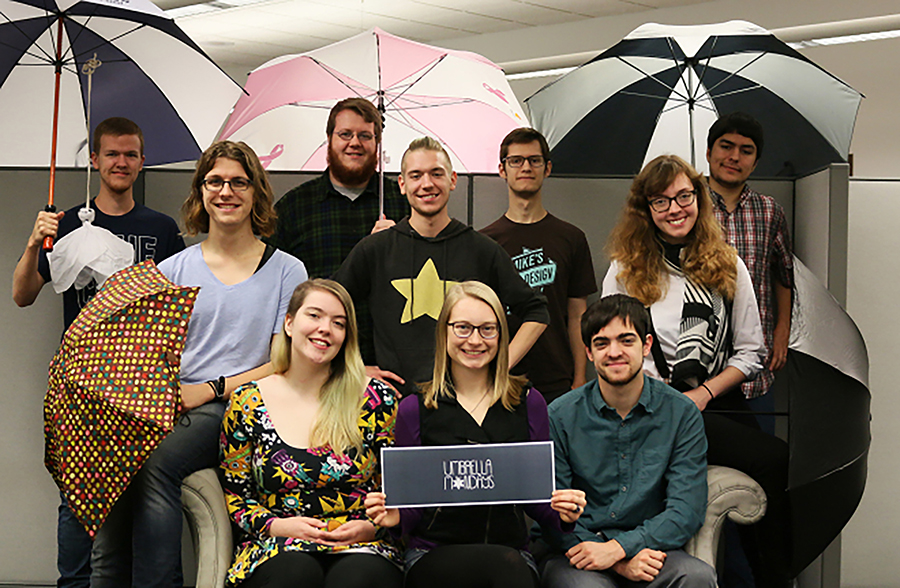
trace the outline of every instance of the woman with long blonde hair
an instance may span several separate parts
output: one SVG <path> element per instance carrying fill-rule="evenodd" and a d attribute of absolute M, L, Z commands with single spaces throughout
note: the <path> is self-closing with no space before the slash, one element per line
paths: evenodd
<path fill-rule="evenodd" d="M 243 533 L 238 540 L 235 561 L 227 575 L 226 584 L 245 588 L 291 586 L 358 588 L 400 588 L 399 552 L 388 542 L 377 537 L 375 525 L 367 519 L 362 503 L 367 492 L 378 489 L 378 463 L 380 448 L 391 444 L 397 404 L 390 388 L 382 382 L 367 378 L 359 350 L 357 325 L 352 300 L 340 283 L 316 278 L 298 286 L 291 299 L 282 329 L 273 342 L 271 356 L 274 374 L 236 389 L 225 417 L 221 442 L 227 510 Z"/>
<path fill-rule="evenodd" d="M 759 482 L 768 496 L 768 513 L 752 530 L 750 562 L 759 586 L 785 587 L 789 585 L 789 521 L 786 491 L 788 450 L 784 442 L 761 431 L 740 390 L 740 384 L 757 375 L 766 356 L 758 309 L 749 272 L 733 248 L 723 238 L 704 179 L 691 165 L 675 155 L 663 155 L 649 162 L 634 180 L 620 219 L 606 245 L 611 265 L 602 285 L 603 296 L 620 292 L 633 296 L 649 308 L 652 321 L 653 348 L 643 365 L 646 374 L 663 380 L 692 399 L 703 414 L 709 448 L 708 464 L 729 466 L 745 472 Z"/>
<path fill-rule="evenodd" d="M 436 327 L 436 353 L 432 381 L 424 385 L 421 395 L 408 396 L 401 402 L 397 420 L 396 441 L 398 446 L 432 446 L 549 440 L 549 426 L 546 405 L 540 392 L 526 386 L 522 378 L 509 375 L 509 335 L 504 309 L 494 291 L 480 282 L 468 281 L 453 286 L 447 293 Z M 416 509 L 386 509 L 384 493 L 370 493 L 366 500 L 367 512 L 378 525 L 390 528 L 399 524 L 407 541 L 405 585 L 409 588 L 477 587 L 492 588 L 537 586 L 537 570 L 526 548 L 528 536 L 524 514 L 544 525 L 570 531 L 586 505 L 582 490 L 555 490 L 549 504 L 520 505 L 462 506 Z"/>

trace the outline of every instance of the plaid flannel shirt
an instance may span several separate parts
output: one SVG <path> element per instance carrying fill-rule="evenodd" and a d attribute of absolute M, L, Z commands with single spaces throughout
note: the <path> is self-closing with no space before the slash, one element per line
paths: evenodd
<path fill-rule="evenodd" d="M 341 194 L 333 186 L 327 169 L 321 176 L 300 185 L 286 193 L 274 206 L 278 215 L 276 232 L 266 242 L 300 259 L 304 264 L 310 278 L 331 278 L 356 244 L 370 232 L 378 218 L 379 209 L 377 172 L 371 179 L 363 192 L 354 201 Z M 360 348 L 367 365 L 374 364 L 373 326 L 367 301 L 355 301 L 356 311 L 359 328 Z M 384 188 L 384 212 L 387 218 L 398 221 L 410 213 L 407 198 L 401 194 L 396 180 L 385 177 Z"/>
<path fill-rule="evenodd" d="M 716 216 L 723 228 L 726 240 L 736 249 L 738 254 L 744 261 L 750 274 L 759 309 L 766 349 L 771 357 L 776 314 L 776 302 L 774 294 L 775 280 L 782 285 L 793 290 L 794 285 L 793 274 L 792 243 L 782 207 L 772 198 L 754 191 L 745 184 L 735 210 L 729 213 L 722 197 L 710 188 Z M 775 376 L 768 369 L 769 357 L 763 369 L 754 381 L 743 383 L 742 389 L 747 399 L 764 395 L 771 386 Z"/>
<path fill-rule="evenodd" d="M 303 261 L 310 278 L 327 278 L 333 275 L 354 246 L 364 237 L 368 235 L 378 218 L 378 174 L 373 176 L 362 194 L 353 201 L 340 193 L 333 187 L 327 169 L 320 177 L 302 184 L 286 193 L 275 205 L 278 219 L 276 232 L 266 241 L 275 247 L 293 255 Z M 385 178 L 384 189 L 384 210 L 387 218 L 397 221 L 409 214 L 409 206 L 406 198 L 400 192 L 396 180 Z"/>

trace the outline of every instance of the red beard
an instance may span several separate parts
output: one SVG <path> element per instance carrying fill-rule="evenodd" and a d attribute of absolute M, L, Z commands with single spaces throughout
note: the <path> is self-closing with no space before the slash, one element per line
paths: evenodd
<path fill-rule="evenodd" d="M 365 160 L 359 168 L 352 168 L 344 165 L 337 153 L 334 152 L 333 147 L 329 141 L 326 159 L 330 172 L 339 183 L 345 186 L 359 186 L 367 183 L 375 173 L 377 165 L 377 158 L 374 154 L 370 154 Z"/>

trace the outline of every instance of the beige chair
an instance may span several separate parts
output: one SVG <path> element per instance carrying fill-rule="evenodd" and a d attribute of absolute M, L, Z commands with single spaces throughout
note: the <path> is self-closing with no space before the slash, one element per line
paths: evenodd
<path fill-rule="evenodd" d="M 219 588 L 223 586 L 225 574 L 231 562 L 233 545 L 229 518 L 226 511 L 223 494 L 215 470 L 207 469 L 195 473 L 185 479 L 182 489 L 183 505 L 193 541 L 195 558 L 198 563 L 196 588 Z M 724 522 L 728 518 L 740 524 L 751 524 L 759 520 L 765 513 L 766 497 L 761 487 L 748 476 L 736 470 L 712 465 L 708 470 L 709 496 L 706 517 L 703 527 L 686 545 L 687 552 L 715 567 L 719 542 Z"/>

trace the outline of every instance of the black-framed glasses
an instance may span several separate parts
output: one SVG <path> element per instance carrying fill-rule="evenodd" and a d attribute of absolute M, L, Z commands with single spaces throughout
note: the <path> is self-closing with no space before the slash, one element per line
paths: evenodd
<path fill-rule="evenodd" d="M 477 326 L 466 322 L 450 322 L 446 323 L 452 328 L 454 334 L 460 338 L 468 338 L 476 329 L 482 339 L 495 339 L 499 334 L 499 325 L 496 323 L 486 323 Z"/>
<path fill-rule="evenodd" d="M 697 194 L 697 190 L 681 191 L 674 197 L 668 197 L 660 195 L 655 196 L 649 199 L 649 206 L 655 211 L 660 213 L 668 211 L 670 209 L 672 201 L 675 201 L 680 207 L 684 208 L 691 205 L 695 200 Z"/>
<path fill-rule="evenodd" d="M 208 191 L 219 193 L 227 183 L 233 192 L 237 193 L 244 192 L 252 186 L 252 182 L 248 178 L 237 177 L 230 180 L 225 180 L 221 178 L 213 177 L 215 178 L 208 178 L 203 180 L 202 184 Z"/>
<path fill-rule="evenodd" d="M 357 132 L 346 130 L 342 130 L 334 133 L 336 135 L 342 140 L 348 142 L 352 141 L 353 137 L 356 136 L 360 142 L 369 142 L 375 139 L 375 135 L 367 131 Z"/>
<path fill-rule="evenodd" d="M 513 168 L 519 168 L 523 166 L 525 161 L 527 160 L 532 168 L 536 169 L 541 168 L 545 165 L 545 158 L 540 155 L 528 156 L 530 157 L 518 156 L 508 156 L 503 158 L 503 162 Z"/>

